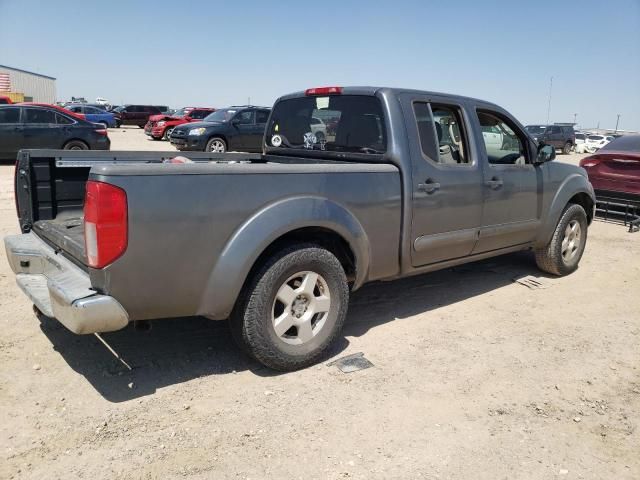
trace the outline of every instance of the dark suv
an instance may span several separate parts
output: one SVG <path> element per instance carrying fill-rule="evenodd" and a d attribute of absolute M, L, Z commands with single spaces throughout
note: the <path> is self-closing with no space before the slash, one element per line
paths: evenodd
<path fill-rule="evenodd" d="M 146 105 L 123 105 L 125 106 L 116 107 L 113 111 L 116 117 L 116 127 L 120 127 L 122 125 L 136 125 L 143 128 L 151 115 L 157 115 L 162 113 L 161 107 Z"/>
<path fill-rule="evenodd" d="M 572 125 L 529 125 L 525 127 L 529 134 L 531 134 L 537 142 L 542 142 L 546 144 L 551 145 L 558 149 L 561 149 L 564 154 L 569 154 L 575 145 L 575 132 Z"/>
<path fill-rule="evenodd" d="M 271 110 L 266 107 L 242 106 L 219 109 L 205 118 L 202 122 L 195 122 L 176 126 L 170 136 L 171 144 L 181 151 L 202 151 L 220 153 L 228 151 L 262 152 L 262 142 L 266 124 Z"/>

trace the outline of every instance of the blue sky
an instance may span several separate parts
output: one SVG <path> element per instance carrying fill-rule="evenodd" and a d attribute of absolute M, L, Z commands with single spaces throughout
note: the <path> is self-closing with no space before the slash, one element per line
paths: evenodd
<path fill-rule="evenodd" d="M 100 95 L 115 103 L 153 103 L 173 106 L 242 104 L 250 97 L 253 104 L 270 105 L 279 95 L 313 86 L 330 85 L 373 85 L 406 87 L 462 94 L 493 101 L 507 108 L 524 123 L 546 122 L 549 80 L 553 76 L 551 121 L 572 121 L 576 112 L 579 125 L 586 127 L 613 127 L 620 113 L 620 129 L 640 129 L 640 0 L 515 2 L 511 1 L 337 1 L 305 2 L 283 1 L 142 1 L 0 0 L 0 63 L 57 77 L 58 100 L 67 100 L 73 95 L 93 100 Z"/>

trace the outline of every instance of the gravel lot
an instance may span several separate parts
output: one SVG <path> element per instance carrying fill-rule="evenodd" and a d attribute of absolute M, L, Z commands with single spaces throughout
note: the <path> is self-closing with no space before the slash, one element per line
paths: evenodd
<path fill-rule="evenodd" d="M 333 358 L 362 351 L 375 367 L 346 375 L 324 363 L 296 373 L 276 374 L 245 358 L 233 345 L 226 324 L 197 318 L 159 321 L 148 334 L 127 329 L 104 336 L 134 369 L 128 372 L 93 336 L 75 336 L 52 320 L 37 321 L 25 296 L 18 291 L 2 249 L 0 266 L 0 478 L 165 478 L 436 479 L 578 479 L 640 479 L 640 294 L 640 233 L 629 234 L 623 226 L 596 221 L 590 228 L 587 248 L 579 271 L 566 278 L 541 278 L 546 288 L 533 290 L 512 281 L 517 277 L 539 274 L 530 254 L 517 254 L 391 283 L 370 285 L 353 295 L 343 339 L 332 352 Z M 13 166 L 0 164 L 0 235 L 18 232 L 12 191 Z M 140 128 L 110 130 L 113 149 L 174 150 L 168 143 L 147 140 Z M 577 161 L 579 156 L 559 156 L 558 161 Z"/>

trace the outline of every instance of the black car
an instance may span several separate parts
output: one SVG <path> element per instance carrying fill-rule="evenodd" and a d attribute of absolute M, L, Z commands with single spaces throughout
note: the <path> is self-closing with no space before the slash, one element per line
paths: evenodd
<path fill-rule="evenodd" d="M 38 148 L 77 150 L 110 150 L 110 142 L 105 128 L 96 124 L 86 121 L 59 107 L 42 105 L 24 104 L 15 104 L 11 105 L 0 105 L 0 159 L 16 159 L 17 152 L 21 149 Z"/>
<path fill-rule="evenodd" d="M 569 125 L 528 125 L 525 128 L 529 134 L 533 136 L 536 141 L 551 145 L 558 149 L 561 149 L 564 154 L 569 154 L 575 145 L 575 132 L 573 126 Z"/>
<path fill-rule="evenodd" d="M 175 127 L 170 137 L 171 144 L 181 151 L 201 151 L 221 153 L 227 151 L 262 152 L 262 141 L 267 121 L 271 110 L 265 107 L 245 106 L 237 106 L 219 109 L 205 118 L 202 122 L 188 123 Z"/>

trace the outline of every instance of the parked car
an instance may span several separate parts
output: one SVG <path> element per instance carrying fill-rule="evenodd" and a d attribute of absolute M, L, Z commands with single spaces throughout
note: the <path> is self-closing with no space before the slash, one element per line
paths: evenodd
<path fill-rule="evenodd" d="M 146 134 L 156 140 L 164 139 L 168 140 L 175 127 L 183 124 L 202 120 L 215 111 L 215 108 L 201 107 L 186 107 L 177 111 L 171 115 L 151 115 L 144 129 Z"/>
<path fill-rule="evenodd" d="M 619 197 L 632 196 L 640 201 L 640 135 L 625 135 L 611 141 L 599 149 L 596 154 L 585 158 L 580 161 L 580 166 L 586 170 L 590 181 L 594 188 L 597 196 Z"/>
<path fill-rule="evenodd" d="M 3 104 L 11 104 L 13 103 L 10 97 L 6 96 L 1 96 L 0 94 L 0 105 Z"/>
<path fill-rule="evenodd" d="M 611 136 L 600 135 L 596 134 L 592 134 L 587 136 L 585 143 L 585 150 L 589 153 L 593 153 L 600 149 L 606 145 L 615 138 Z"/>
<path fill-rule="evenodd" d="M 179 151 L 202 151 L 220 153 L 228 151 L 258 152 L 262 151 L 262 140 L 267 119 L 269 115 L 270 109 L 266 107 L 244 106 L 236 106 L 217 110 L 210 114 L 201 122 L 190 123 L 175 127 L 170 136 L 170 141 Z"/>
<path fill-rule="evenodd" d="M 49 149 L 84 150 L 109 150 L 110 144 L 106 129 L 88 121 L 62 108 L 50 105 L 28 104 L 0 105 L 0 158 L 7 159 L 15 159 L 18 151 L 24 149 L 44 148 Z"/>
<path fill-rule="evenodd" d="M 323 87 L 287 95 L 277 100 L 266 125 L 262 154 L 184 153 L 190 163 L 165 165 L 159 152 L 119 155 L 84 154 L 82 165 L 63 152 L 25 152 L 19 158 L 15 191 L 22 234 L 5 237 L 7 257 L 21 287 L 40 311 L 79 334 L 120 330 L 131 321 L 200 315 L 213 319 L 230 319 L 233 337 L 252 357 L 277 370 L 295 370 L 316 362 L 339 335 L 346 316 L 350 292 L 371 281 L 397 279 L 516 251 L 533 250 L 540 269 L 558 276 L 575 271 L 583 253 L 594 208 L 594 192 L 582 168 L 554 160 L 554 147 L 537 144 L 508 112 L 494 104 L 465 97 L 412 90 L 368 87 Z M 510 134 L 514 150 L 497 149 L 481 141 L 480 127 L 495 126 Z M 319 143 L 311 131 L 311 119 L 322 114 L 336 121 L 336 130 Z M 246 107 L 215 112 L 221 123 L 230 123 L 240 112 L 265 110 Z M 51 198 L 33 194 L 37 182 L 39 191 L 55 184 Z M 83 209 L 79 179 L 86 179 Z M 86 169 L 88 161 L 106 159 L 110 160 Z M 191 123 L 175 128 L 193 130 Z"/>
<path fill-rule="evenodd" d="M 561 149 L 564 154 L 569 154 L 575 145 L 575 132 L 572 126 L 562 125 L 529 125 L 524 128 L 533 136 L 535 140 L 553 146 L 558 149 Z"/>
<path fill-rule="evenodd" d="M 97 104 L 105 106 L 109 105 L 109 101 L 106 99 L 101 97 L 97 97 L 95 101 L 96 103 Z"/>
<path fill-rule="evenodd" d="M 163 113 L 157 106 L 143 105 L 125 105 L 116 108 L 111 111 L 115 114 L 116 122 L 116 126 L 119 127 L 122 125 L 136 125 L 143 128 L 151 115 L 158 115 Z"/>
<path fill-rule="evenodd" d="M 101 124 L 106 128 L 112 128 L 116 127 L 116 123 L 115 114 L 111 112 L 107 112 L 101 109 L 92 106 L 81 104 L 72 104 L 66 106 L 65 109 L 75 113 L 80 113 L 84 115 L 87 121 Z"/>

